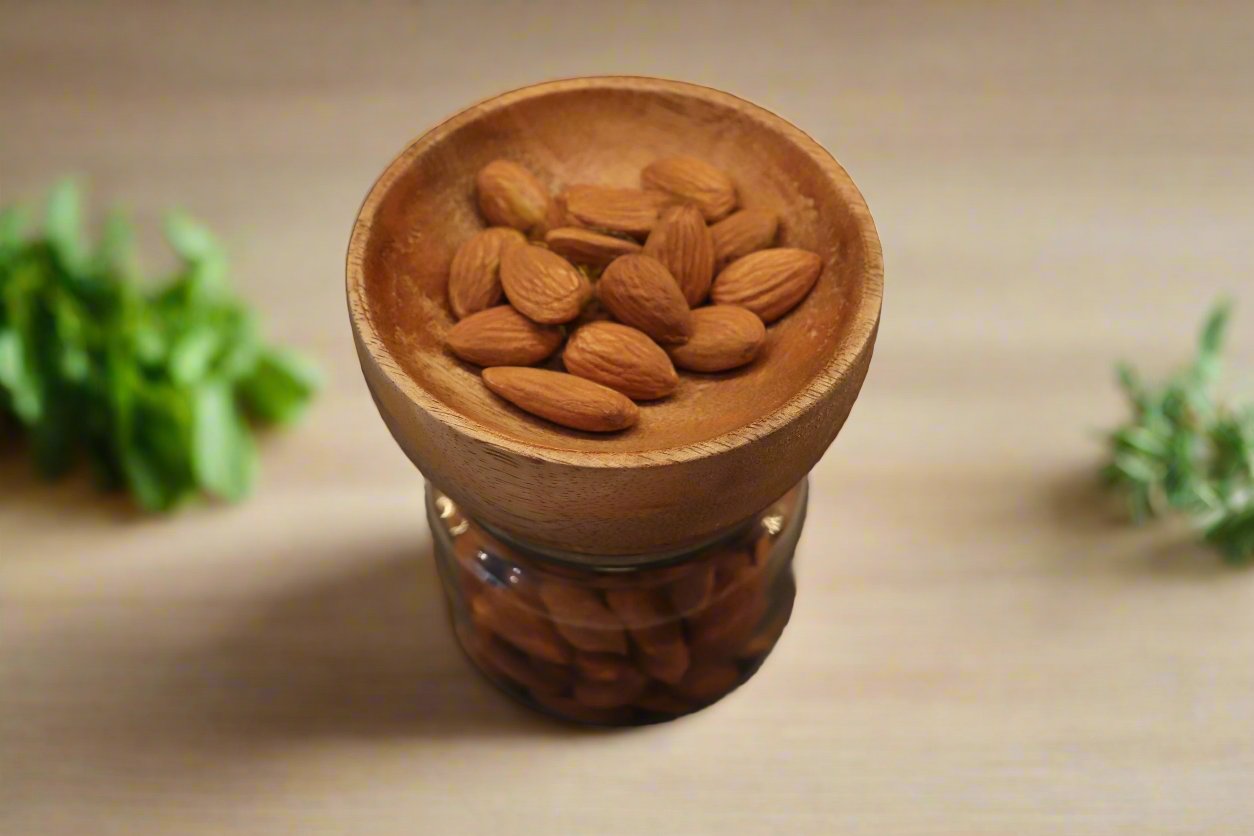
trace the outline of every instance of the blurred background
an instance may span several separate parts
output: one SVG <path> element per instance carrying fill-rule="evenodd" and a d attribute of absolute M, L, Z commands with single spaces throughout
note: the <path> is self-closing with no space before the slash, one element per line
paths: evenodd
<path fill-rule="evenodd" d="M 1128 529 L 1094 486 L 1102 429 L 1122 415 L 1110 368 L 1124 356 L 1159 374 L 1187 359 L 1200 317 L 1221 292 L 1238 301 L 1229 359 L 1234 388 L 1249 394 L 1253 354 L 1254 6 L 1243 3 L 486 3 L 5 2 L 0 5 L 0 203 L 38 199 L 61 173 L 82 174 L 99 205 L 129 207 L 157 264 L 161 213 L 181 207 L 213 228 L 230 254 L 232 284 L 263 313 L 270 336 L 315 356 L 328 381 L 304 424 L 265 440 L 257 495 L 243 505 L 200 505 L 170 517 L 139 517 L 123 499 L 97 496 L 86 477 L 44 484 L 14 441 L 0 443 L 0 831 L 11 833 L 737 832 L 966 833 L 1238 832 L 1254 818 L 1254 576 L 1223 568 L 1181 528 Z M 583 734 L 528 715 L 481 683 L 457 652 L 438 600 L 422 508 L 422 479 L 390 440 L 361 381 L 345 312 L 342 265 L 351 222 L 372 181 L 396 153 L 430 126 L 476 100 L 547 78 L 614 73 L 670 76 L 727 90 L 782 114 L 828 147 L 858 183 L 878 223 L 886 260 L 886 302 L 874 364 L 850 421 L 813 476 L 811 518 L 798 557 L 800 595 L 790 630 L 759 678 L 725 702 L 680 723 L 621 734 Z"/>

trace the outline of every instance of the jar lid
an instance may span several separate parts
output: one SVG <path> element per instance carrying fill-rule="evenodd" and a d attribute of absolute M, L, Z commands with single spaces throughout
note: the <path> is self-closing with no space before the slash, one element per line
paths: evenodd
<path fill-rule="evenodd" d="M 463 111 L 420 137 L 389 165 L 366 197 L 348 246 L 347 291 L 352 327 L 365 379 L 387 426 L 405 453 L 431 481 L 473 516 L 530 543 L 573 553 L 630 555 L 685 548 L 716 535 L 764 508 L 805 476 L 832 442 L 852 408 L 870 363 L 880 312 L 884 271 L 879 241 L 864 200 L 843 168 L 815 141 L 777 115 L 729 94 L 682 82 L 632 77 L 602 77 L 545 83 L 504 94 Z M 482 226 L 474 204 L 473 176 L 486 162 L 504 157 L 523 162 L 552 189 L 584 181 L 636 187 L 640 170 L 654 158 L 679 153 L 701 156 L 733 175 L 741 206 L 771 208 L 781 217 L 781 244 L 818 252 L 824 267 L 814 290 L 796 309 L 769 327 L 765 351 L 748 367 L 720 375 L 685 375 L 679 391 L 662 401 L 641 404 L 639 424 L 620 433 L 601 435 L 568 430 L 529 415 L 491 395 L 478 379 L 478 370 L 444 350 L 444 336 L 452 322 L 444 294 L 448 267 L 456 247 Z"/>

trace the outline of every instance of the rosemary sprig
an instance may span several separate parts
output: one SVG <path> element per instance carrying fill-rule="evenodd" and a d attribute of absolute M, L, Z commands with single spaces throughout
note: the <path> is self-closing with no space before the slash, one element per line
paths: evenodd
<path fill-rule="evenodd" d="M 1221 372 L 1221 349 L 1231 313 L 1231 304 L 1223 300 L 1212 309 L 1200 334 L 1197 355 L 1191 364 L 1158 386 L 1147 385 L 1132 367 L 1122 363 L 1117 370 L 1119 383 L 1131 406 L 1131 419 L 1108 435 L 1111 459 L 1102 472 L 1105 482 L 1126 496 L 1133 519 L 1138 522 L 1175 510 L 1190 516 L 1202 531 L 1205 542 L 1218 549 L 1228 563 L 1245 564 L 1254 559 L 1254 404 L 1238 408 L 1219 401 L 1214 392 Z"/>

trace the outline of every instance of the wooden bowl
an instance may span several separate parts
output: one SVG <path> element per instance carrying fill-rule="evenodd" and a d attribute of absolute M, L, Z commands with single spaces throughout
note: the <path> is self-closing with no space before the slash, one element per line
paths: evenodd
<path fill-rule="evenodd" d="M 694 544 L 756 513 L 803 479 L 834 439 L 857 397 L 871 358 L 881 308 L 883 269 L 879 238 L 862 196 L 843 168 L 815 141 L 779 116 L 730 94 L 683 82 L 637 77 L 599 77 L 548 82 L 510 92 L 472 106 L 425 133 L 392 161 L 370 191 L 354 226 L 347 257 L 347 293 L 353 331 L 366 381 L 388 428 L 422 473 L 472 515 L 534 544 L 592 555 L 639 554 Z M 568 430 L 524 413 L 490 393 L 479 379 L 479 369 L 456 359 L 442 345 L 452 321 L 444 289 L 454 249 L 484 225 L 476 208 L 473 181 L 478 169 L 495 158 L 515 159 L 556 192 L 574 182 L 638 187 L 640 169 L 657 157 L 676 153 L 695 154 L 726 170 L 736 182 L 741 206 L 774 208 L 781 216 L 780 243 L 820 253 L 825 266 L 816 287 L 803 304 L 769 328 L 767 347 L 750 367 L 720 375 L 684 374 L 678 393 L 661 402 L 642 404 L 639 425 L 617 434 L 598 435 Z"/>

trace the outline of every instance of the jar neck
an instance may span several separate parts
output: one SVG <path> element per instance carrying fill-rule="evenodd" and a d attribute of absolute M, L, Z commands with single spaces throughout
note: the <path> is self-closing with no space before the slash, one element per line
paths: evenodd
<path fill-rule="evenodd" d="M 750 517 L 720 531 L 708 538 L 679 548 L 631 555 L 596 555 L 562 550 L 529 542 L 488 522 L 474 518 L 474 523 L 508 546 L 533 559 L 573 568 L 609 572 L 628 572 L 646 568 L 652 569 L 683 562 L 693 556 L 722 542 L 737 539 L 762 520 L 763 516 L 784 497 L 783 496 Z M 803 516 L 807 505 L 808 478 L 802 480 L 793 490 L 797 490 L 796 513 Z M 435 512 L 432 504 L 434 487 L 428 482 L 427 503 L 429 512 Z"/>

